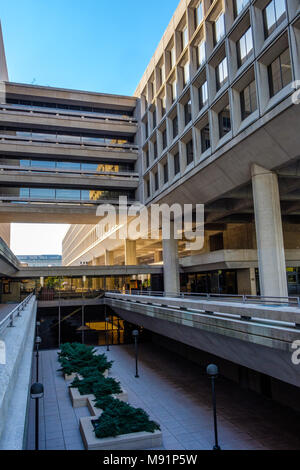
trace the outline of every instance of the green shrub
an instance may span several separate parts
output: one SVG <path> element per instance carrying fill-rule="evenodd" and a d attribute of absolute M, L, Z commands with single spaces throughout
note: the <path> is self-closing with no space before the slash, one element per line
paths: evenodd
<path fill-rule="evenodd" d="M 119 382 L 112 378 L 106 378 L 98 372 L 96 372 L 93 374 L 85 377 L 81 380 L 76 377 L 71 384 L 71 388 L 77 388 L 81 395 L 86 395 L 93 394 L 97 399 L 108 395 L 121 393 L 121 387 Z"/>
<path fill-rule="evenodd" d="M 83 345 L 79 343 L 66 343 L 61 346 L 61 352 L 58 353 L 58 359 L 60 363 L 61 367 L 59 370 L 68 375 L 75 373 L 80 373 L 87 368 L 97 369 L 100 373 L 104 373 L 104 371 L 110 369 L 113 363 L 112 361 L 107 361 L 106 354 L 96 355 L 97 350 L 90 346 Z"/>
<path fill-rule="evenodd" d="M 96 406 L 100 407 L 104 411 L 98 419 L 93 421 L 94 430 L 97 438 L 114 437 L 119 435 L 140 432 L 148 432 L 153 433 L 161 428 L 156 422 L 151 421 L 147 413 L 140 408 L 135 408 L 130 405 L 112 397 L 106 397 L 96 401 Z"/>

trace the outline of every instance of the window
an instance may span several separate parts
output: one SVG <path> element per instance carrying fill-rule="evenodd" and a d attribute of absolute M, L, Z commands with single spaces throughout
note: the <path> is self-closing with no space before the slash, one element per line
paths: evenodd
<path fill-rule="evenodd" d="M 168 181 L 168 163 L 166 162 L 163 167 L 163 173 L 164 183 L 165 185 Z"/>
<path fill-rule="evenodd" d="M 177 98 L 177 84 L 176 80 L 174 80 L 171 85 L 172 93 L 172 102 L 174 102 Z"/>
<path fill-rule="evenodd" d="M 183 71 L 183 80 L 184 88 L 188 83 L 190 78 L 189 67 L 189 62 L 187 62 L 184 64 Z"/>
<path fill-rule="evenodd" d="M 219 64 L 216 69 L 216 79 L 217 91 L 221 89 L 227 80 L 228 76 L 227 58 L 225 57 Z"/>
<path fill-rule="evenodd" d="M 199 89 L 199 109 L 203 108 L 208 102 L 208 85 L 206 80 L 201 86 Z"/>
<path fill-rule="evenodd" d="M 217 45 L 224 36 L 225 34 L 225 20 L 224 13 L 221 13 L 219 17 L 217 19 L 214 24 L 214 28 L 213 32 L 214 36 L 214 45 Z"/>
<path fill-rule="evenodd" d="M 150 184 L 150 180 L 148 179 L 146 183 L 147 191 L 147 197 L 150 197 L 151 195 Z"/>
<path fill-rule="evenodd" d="M 265 38 L 269 37 L 276 28 L 285 20 L 286 16 L 286 9 L 285 0 L 271 0 L 265 8 L 264 7 L 263 14 L 264 24 Z"/>
<path fill-rule="evenodd" d="M 198 5 L 195 9 L 195 29 L 202 22 L 203 18 L 203 3 L 201 0 Z"/>
<path fill-rule="evenodd" d="M 225 135 L 231 131 L 231 124 L 230 111 L 230 107 L 228 104 L 219 114 L 219 133 L 220 139 L 225 136 Z"/>
<path fill-rule="evenodd" d="M 187 166 L 192 163 L 194 159 L 193 144 L 193 140 L 191 139 L 186 145 L 186 150 Z"/>
<path fill-rule="evenodd" d="M 270 91 L 270 96 L 272 97 L 275 95 L 292 81 L 292 76 L 291 61 L 290 56 L 289 49 L 286 49 L 282 54 L 273 61 L 268 68 L 269 83 Z"/>
<path fill-rule="evenodd" d="M 161 110 L 162 116 L 164 116 L 166 112 L 166 96 L 164 95 L 161 100 Z"/>
<path fill-rule="evenodd" d="M 197 50 L 197 63 L 199 69 L 205 61 L 206 59 L 205 42 L 206 41 L 203 41 L 198 45 Z"/>
<path fill-rule="evenodd" d="M 155 141 L 153 145 L 153 149 L 154 159 L 156 159 L 158 155 L 157 150 L 157 142 Z"/>
<path fill-rule="evenodd" d="M 159 188 L 159 183 L 158 172 L 156 172 L 154 176 L 154 182 L 155 190 L 156 192 Z"/>
<path fill-rule="evenodd" d="M 170 52 L 170 57 L 171 69 L 175 66 L 176 60 L 176 55 L 175 48 L 174 45 Z"/>
<path fill-rule="evenodd" d="M 176 176 L 179 172 L 180 174 L 180 159 L 179 152 L 174 155 L 174 173 Z"/>
<path fill-rule="evenodd" d="M 181 34 L 182 42 L 182 50 L 184 50 L 188 43 L 188 29 L 189 28 L 185 27 Z"/>
<path fill-rule="evenodd" d="M 178 134 L 178 117 L 176 116 L 172 121 L 173 138 L 174 139 Z"/>
<path fill-rule="evenodd" d="M 167 146 L 167 133 L 166 128 L 162 133 L 162 139 L 163 151 Z"/>
<path fill-rule="evenodd" d="M 241 92 L 240 96 L 241 100 L 241 110 L 242 120 L 244 120 L 250 115 L 257 109 L 256 85 L 255 81 L 253 81 Z"/>
<path fill-rule="evenodd" d="M 156 126 L 157 121 L 156 118 L 156 110 L 154 110 L 152 115 L 153 119 L 153 130 Z"/>
<path fill-rule="evenodd" d="M 160 86 L 162 85 L 165 79 L 165 66 L 166 65 L 162 64 L 159 70 Z"/>
<path fill-rule="evenodd" d="M 145 136 L 147 140 L 148 137 L 148 123 L 146 122 L 144 126 L 145 126 Z"/>
<path fill-rule="evenodd" d="M 201 131 L 201 149 L 202 153 L 203 153 L 210 148 L 211 145 L 210 140 L 210 132 L 209 125 L 206 125 Z"/>
<path fill-rule="evenodd" d="M 191 100 L 189 100 L 184 106 L 184 112 L 185 122 L 185 126 L 190 122 L 192 118 L 191 113 Z"/>
<path fill-rule="evenodd" d="M 146 167 L 148 168 L 150 163 L 149 158 L 149 151 L 147 150 L 145 155 L 146 157 Z"/>
<path fill-rule="evenodd" d="M 240 39 L 237 43 L 237 51 L 238 63 L 238 67 L 240 67 L 247 61 L 251 54 L 253 50 L 253 46 L 252 29 L 250 26 L 249 28 Z"/>
<path fill-rule="evenodd" d="M 234 3 L 234 9 L 235 19 L 238 16 L 249 2 L 249 0 L 235 0 Z"/>

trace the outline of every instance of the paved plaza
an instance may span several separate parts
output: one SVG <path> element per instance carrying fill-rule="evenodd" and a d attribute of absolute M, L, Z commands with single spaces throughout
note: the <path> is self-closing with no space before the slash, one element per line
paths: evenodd
<path fill-rule="evenodd" d="M 128 398 L 131 405 L 141 407 L 147 411 L 152 419 L 160 423 L 163 434 L 163 449 L 180 450 L 210 450 L 213 445 L 213 431 L 210 384 L 204 371 L 201 367 L 151 343 L 140 345 L 140 379 L 135 378 L 134 350 L 132 345 L 113 346 L 107 356 L 114 361 L 111 375 L 117 377 L 128 392 Z M 300 449 L 300 425 L 299 416 L 294 412 L 250 391 L 243 390 L 228 380 L 220 378 L 217 383 L 217 397 L 220 443 L 222 449 L 246 450 L 283 449 Z M 73 409 L 70 400 L 66 383 L 58 370 L 57 352 L 52 350 L 40 352 L 40 380 L 45 386 L 45 395 L 40 407 L 40 448 L 50 450 L 78 450 L 83 449 L 79 428 L 79 417 L 90 416 L 87 408 Z M 28 427 L 28 449 L 34 449 L 34 420 L 33 407 L 31 402 Z M 106 348 L 100 347 L 100 352 L 106 352 Z"/>

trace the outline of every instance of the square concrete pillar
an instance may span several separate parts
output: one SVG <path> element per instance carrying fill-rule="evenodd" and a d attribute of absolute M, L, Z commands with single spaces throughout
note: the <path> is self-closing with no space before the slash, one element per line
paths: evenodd
<path fill-rule="evenodd" d="M 125 265 L 128 266 L 134 266 L 137 264 L 136 251 L 136 241 L 134 240 L 125 240 L 125 244 L 124 242 L 125 248 Z"/>
<path fill-rule="evenodd" d="M 179 270 L 178 247 L 178 241 L 174 237 L 174 227 L 171 223 L 170 239 L 162 241 L 163 249 L 164 275 L 164 290 L 166 294 L 178 294 L 180 291 L 180 279 Z"/>
<path fill-rule="evenodd" d="M 113 251 L 105 250 L 105 266 L 110 266 L 114 265 L 114 255 Z M 108 290 L 113 290 L 114 288 L 114 279 L 110 277 L 109 278 L 105 278 L 105 289 Z"/>
<path fill-rule="evenodd" d="M 273 297 L 287 297 L 288 295 L 285 257 L 282 224 L 278 179 L 276 174 L 258 165 L 253 165 L 252 170 L 252 181 L 256 229 L 259 269 L 261 295 Z"/>

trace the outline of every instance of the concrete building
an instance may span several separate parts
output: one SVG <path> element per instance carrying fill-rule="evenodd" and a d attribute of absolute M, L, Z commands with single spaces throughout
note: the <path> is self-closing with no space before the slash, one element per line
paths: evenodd
<path fill-rule="evenodd" d="M 18 255 L 17 257 L 22 264 L 22 265 L 34 267 L 37 266 L 37 267 L 41 266 L 48 267 L 57 266 L 61 266 L 62 264 L 62 256 L 60 255 Z"/>
<path fill-rule="evenodd" d="M 155 203 L 205 203 L 205 247 L 199 252 L 186 252 L 183 243 L 178 247 L 181 289 L 191 291 L 279 296 L 300 294 L 299 177 L 298 128 L 299 106 L 295 104 L 295 83 L 300 75 L 299 40 L 299 1 L 202 0 L 189 0 L 180 2 L 135 92 L 138 103 L 138 135 L 139 157 L 136 169 L 139 173 L 139 185 L 135 198 L 149 205 Z M 63 259 L 66 264 L 95 263 L 105 264 L 108 242 L 103 238 L 94 239 L 95 226 L 71 228 L 64 241 Z M 177 250 L 176 243 L 168 244 L 138 241 L 131 262 L 164 263 L 168 289 L 176 292 L 179 288 L 179 272 L 173 269 Z M 121 241 L 110 246 L 110 262 L 125 263 L 125 245 Z"/>
<path fill-rule="evenodd" d="M 61 326 L 64 320 L 78 313 L 77 324 L 70 326 L 77 340 L 79 331 L 83 343 L 89 315 L 88 306 L 97 307 L 93 323 L 111 323 L 114 332 L 114 316 L 131 330 L 137 328 L 150 339 L 154 351 L 157 344 L 198 364 L 202 375 L 208 362 L 219 364 L 223 376 L 238 384 L 299 411 L 299 298 L 286 299 L 287 294 L 300 296 L 300 239 L 299 130 L 298 82 L 300 78 L 300 0 L 181 0 L 133 96 L 129 97 L 20 84 L 9 82 L 2 39 L 0 43 L 0 229 L 5 231 L 10 222 L 70 223 L 70 228 L 63 241 L 63 266 L 24 267 L 0 237 L 1 311 L 0 334 L 7 344 L 8 361 L 0 378 L 0 448 L 23 448 L 37 307 L 50 309 L 48 321 L 58 329 L 52 336 L 46 323 L 41 334 L 56 347 L 61 344 Z M 127 196 L 129 201 L 143 203 L 149 207 L 154 203 L 205 204 L 205 235 L 203 249 L 194 252 L 172 235 L 168 239 L 111 239 L 111 233 L 121 233 L 124 228 L 120 216 L 113 226 L 98 227 L 97 207 L 108 203 L 117 204 L 119 196 Z M 35 287 L 43 286 L 46 278 L 64 278 L 70 291 L 53 291 L 49 299 L 39 299 L 32 293 L 19 313 L 21 295 L 20 284 L 30 280 Z M 185 295 L 183 291 L 203 293 L 263 295 L 261 299 L 234 299 Z M 165 292 L 140 296 L 138 292 L 123 292 L 127 286 Z M 243 401 L 236 418 L 248 425 L 248 417 L 242 410 L 250 405 Z M 7 314 L 7 302 L 18 302 L 16 309 Z M 178 385 L 167 372 L 173 391 Z M 53 400 L 52 388 L 44 400 Z M 282 433 L 281 415 L 276 429 Z M 266 439 L 264 422 L 260 434 Z M 255 432 L 259 431 L 256 420 L 252 425 Z M 18 429 L 17 439 L 11 429 Z"/>

